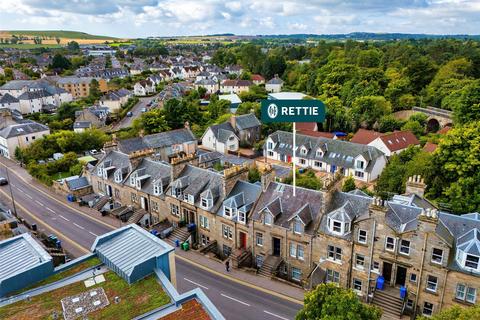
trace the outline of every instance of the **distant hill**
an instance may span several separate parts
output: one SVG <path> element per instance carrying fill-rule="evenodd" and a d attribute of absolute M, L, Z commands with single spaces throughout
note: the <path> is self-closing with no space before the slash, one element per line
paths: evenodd
<path fill-rule="evenodd" d="M 96 35 L 92 35 L 87 33 L 75 31 L 55 30 L 46 30 L 42 31 L 36 30 L 35 31 L 31 30 L 0 30 L 0 35 L 7 36 L 7 35 L 11 36 L 15 35 L 16 36 L 39 37 L 56 38 L 56 37 L 61 38 L 73 39 L 92 40 L 117 40 L 117 38 L 105 36 Z"/>
<path fill-rule="evenodd" d="M 357 32 L 345 34 L 305 34 L 275 35 L 258 35 L 257 38 L 265 38 L 304 39 L 347 40 L 371 40 L 384 41 L 395 40 L 418 39 L 444 39 L 448 38 L 455 39 L 469 39 L 480 40 L 480 35 L 464 35 L 460 34 L 454 35 L 444 35 L 422 34 L 394 33 L 379 33 Z"/>

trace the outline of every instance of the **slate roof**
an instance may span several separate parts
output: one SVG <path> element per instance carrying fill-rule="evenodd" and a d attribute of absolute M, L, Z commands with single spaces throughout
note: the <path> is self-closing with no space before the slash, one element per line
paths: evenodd
<path fill-rule="evenodd" d="M 331 202 L 327 210 L 327 212 L 323 217 L 319 228 L 320 232 L 341 238 L 351 240 L 352 238 L 351 232 L 346 233 L 343 235 L 332 234 L 328 228 L 328 217 L 341 221 L 350 222 L 361 217 L 368 214 L 368 208 L 373 199 L 371 197 L 360 194 L 350 192 L 348 193 L 338 191 L 333 194 Z"/>
<path fill-rule="evenodd" d="M 79 176 L 69 179 L 65 179 L 65 181 L 70 191 L 71 190 L 76 190 L 84 188 L 90 186 L 90 184 L 87 179 L 86 177 L 77 177 Z"/>
<path fill-rule="evenodd" d="M 243 130 L 255 127 L 261 126 L 260 122 L 253 113 L 243 115 L 235 116 L 236 126 L 237 130 Z"/>
<path fill-rule="evenodd" d="M 107 179 L 114 182 L 114 171 L 125 168 L 131 168 L 130 160 L 127 154 L 113 150 L 107 153 L 106 153 L 104 157 L 98 162 L 94 169 L 98 168 L 98 166 L 102 166 L 105 168 L 113 168 L 108 173 Z M 97 174 L 96 169 L 92 174 Z M 126 175 L 122 176 L 125 180 Z"/>
<path fill-rule="evenodd" d="M 373 168 L 375 160 L 384 156 L 382 152 L 375 147 L 358 144 L 340 140 L 336 140 L 320 137 L 313 137 L 305 135 L 297 134 L 296 139 L 297 148 L 296 155 L 298 157 L 318 160 L 339 167 L 350 168 L 354 168 L 354 159 L 360 155 L 367 161 L 367 165 L 365 171 L 370 172 Z M 269 136 L 275 144 L 274 151 L 280 154 L 291 156 L 293 155 L 293 134 L 289 132 L 277 131 Z M 303 156 L 300 152 L 302 146 L 307 147 L 307 154 Z M 316 152 L 320 147 L 324 153 L 322 157 L 317 157 Z"/>
<path fill-rule="evenodd" d="M 227 143 L 228 139 L 232 134 L 236 136 L 235 131 L 230 122 L 224 122 L 224 123 L 213 125 L 209 128 L 211 129 L 216 140 L 222 143 Z"/>
<path fill-rule="evenodd" d="M 282 85 L 284 83 L 283 80 L 277 77 L 275 77 L 271 79 L 267 82 L 267 84 L 276 85 Z"/>
<path fill-rule="evenodd" d="M 0 130 L 0 136 L 7 139 L 13 137 L 36 133 L 45 131 L 49 130 L 48 126 L 29 120 L 16 120 L 17 124 L 7 126 Z"/>
<path fill-rule="evenodd" d="M 184 193 L 189 194 L 194 196 L 195 203 L 196 207 L 200 205 L 200 194 L 208 190 L 210 190 L 214 199 L 214 203 L 211 212 L 216 212 L 221 204 L 225 195 L 223 193 L 223 175 L 214 171 L 200 168 L 190 165 L 186 165 L 184 169 L 181 172 L 176 180 L 172 181 L 167 191 L 168 194 L 172 195 L 172 190 L 173 186 L 182 188 Z"/>
<path fill-rule="evenodd" d="M 0 104 L 5 104 L 18 103 L 19 101 L 18 99 L 11 95 L 7 93 L 2 96 L 0 94 Z"/>
<path fill-rule="evenodd" d="M 305 233 L 313 235 L 317 228 L 321 218 L 321 208 L 324 200 L 322 192 L 298 187 L 296 189 L 296 196 L 293 197 L 293 186 L 275 182 L 271 182 L 268 186 L 266 191 L 262 192 L 251 214 L 251 219 L 258 221 L 262 220 L 263 210 L 268 210 L 275 216 L 274 225 L 286 228 L 290 227 L 289 219 L 303 208 L 307 204 L 309 205 L 312 218 L 312 222 L 305 225 Z"/>
<path fill-rule="evenodd" d="M 242 211 L 246 213 L 246 218 L 259 196 L 262 190 L 260 185 L 254 184 L 244 181 L 238 180 L 233 188 L 225 198 L 224 205 L 218 210 L 217 215 L 222 216 L 224 215 L 224 206 L 237 209 Z"/>
<path fill-rule="evenodd" d="M 41 90 L 29 91 L 27 91 L 21 94 L 18 98 L 18 100 L 30 100 L 39 99 L 53 95 L 43 89 L 39 89 Z"/>
<path fill-rule="evenodd" d="M 170 146 L 184 143 L 188 142 L 192 142 L 197 141 L 193 134 L 189 129 L 183 128 L 182 129 L 178 129 L 155 134 L 148 135 L 143 137 L 137 137 L 118 141 L 118 149 L 123 152 L 128 154 L 133 152 L 150 148 L 154 149 L 158 149 Z"/>
<path fill-rule="evenodd" d="M 164 191 L 170 182 L 171 176 L 171 166 L 166 163 L 148 158 L 143 158 L 141 162 L 137 166 L 130 174 L 131 175 L 137 173 L 139 177 L 143 176 L 146 178 L 141 180 L 141 190 L 146 193 L 153 194 L 154 185 L 157 183 L 163 187 Z M 128 182 L 128 177 L 124 180 Z"/>

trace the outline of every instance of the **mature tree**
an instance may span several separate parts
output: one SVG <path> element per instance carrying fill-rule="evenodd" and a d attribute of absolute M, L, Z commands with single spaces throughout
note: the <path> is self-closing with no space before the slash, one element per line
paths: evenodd
<path fill-rule="evenodd" d="M 248 181 L 252 183 L 254 183 L 261 180 L 261 175 L 259 171 L 256 167 L 252 167 L 254 168 L 249 169 L 248 176 Z"/>
<path fill-rule="evenodd" d="M 356 185 L 353 176 L 348 176 L 344 181 L 342 187 L 342 191 L 344 192 L 348 192 L 356 189 Z"/>
<path fill-rule="evenodd" d="M 394 115 L 390 114 L 391 115 L 387 115 L 380 118 L 378 124 L 378 128 L 377 128 L 379 132 L 392 132 L 396 130 L 400 130 L 400 129 L 404 123 L 404 122 L 395 118 Z"/>
<path fill-rule="evenodd" d="M 451 99 L 451 105 L 454 113 L 454 117 L 457 124 L 463 124 L 472 121 L 476 121 L 480 120 L 480 80 L 476 80 L 459 90 L 457 95 Z"/>
<path fill-rule="evenodd" d="M 285 60 L 283 56 L 278 54 L 273 54 L 267 56 L 263 64 L 262 70 L 262 74 L 263 74 L 265 78 L 269 79 L 275 76 L 276 75 L 282 75 L 286 68 L 286 64 Z"/>
<path fill-rule="evenodd" d="M 434 153 L 433 160 L 433 168 L 435 171 L 435 177 L 428 183 L 431 187 L 429 193 L 443 203 L 448 203 L 453 211 L 457 213 L 473 212 L 480 210 L 480 162 L 477 160 L 480 159 L 480 121 L 475 121 L 462 126 L 456 127 L 449 131 L 447 135 L 441 139 L 437 149 Z"/>
<path fill-rule="evenodd" d="M 256 113 L 256 111 L 260 109 L 260 104 L 255 102 L 244 102 L 240 104 L 236 111 L 236 114 L 240 115 L 244 114 L 253 113 L 251 112 Z"/>
<path fill-rule="evenodd" d="M 71 41 L 67 43 L 67 49 L 70 51 L 78 51 L 80 48 L 78 42 L 74 41 Z"/>
<path fill-rule="evenodd" d="M 344 106 L 341 100 L 337 97 L 333 97 L 323 100 L 326 106 L 326 110 L 325 125 L 323 129 L 327 131 L 340 131 L 349 132 L 352 127 L 352 120 L 350 114 Z"/>
<path fill-rule="evenodd" d="M 71 67 L 71 62 L 64 56 L 58 53 L 53 57 L 52 63 L 51 65 L 52 69 L 61 70 L 63 70 L 62 71 Z"/>
<path fill-rule="evenodd" d="M 92 79 L 90 83 L 90 89 L 89 96 L 90 94 L 90 99 L 94 100 L 98 100 L 102 94 L 99 87 L 99 83 L 96 79 Z"/>
<path fill-rule="evenodd" d="M 142 128 L 145 132 L 145 134 L 150 134 L 162 132 L 167 131 L 170 129 L 167 122 L 164 109 L 160 109 L 156 108 L 144 113 L 138 118 L 134 120 L 133 127 L 136 132 L 139 132 Z"/>
<path fill-rule="evenodd" d="M 230 101 L 224 100 L 218 100 L 218 98 L 211 99 L 210 104 L 209 102 L 208 108 L 209 114 L 211 119 L 215 119 L 224 114 L 227 112 L 230 105 Z"/>
<path fill-rule="evenodd" d="M 339 287 L 334 284 L 320 284 L 313 290 L 305 294 L 304 302 L 304 306 L 296 316 L 296 320 L 328 320 L 332 319 L 339 320 L 379 320 L 381 317 L 381 310 L 377 307 L 365 304 L 361 302 L 356 294 L 353 290 Z"/>
<path fill-rule="evenodd" d="M 384 97 L 380 96 L 365 96 L 356 99 L 353 103 L 352 110 L 351 110 L 353 117 L 359 126 L 370 128 L 372 128 L 375 123 L 380 120 L 381 117 L 390 113 L 391 113 L 391 104 Z"/>

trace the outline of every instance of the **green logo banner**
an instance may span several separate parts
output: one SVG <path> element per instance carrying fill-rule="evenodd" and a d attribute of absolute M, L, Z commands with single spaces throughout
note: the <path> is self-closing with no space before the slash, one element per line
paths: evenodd
<path fill-rule="evenodd" d="M 318 100 L 261 100 L 261 119 L 263 123 L 280 122 L 323 122 L 325 119 L 325 106 L 322 101 Z"/>

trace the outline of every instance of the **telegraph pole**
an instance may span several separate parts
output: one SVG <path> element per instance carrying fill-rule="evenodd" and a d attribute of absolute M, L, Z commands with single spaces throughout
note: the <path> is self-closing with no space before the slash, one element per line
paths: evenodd
<path fill-rule="evenodd" d="M 18 218 L 15 202 L 14 195 L 13 196 L 12 186 L 10 182 L 9 175 L 9 170 L 7 165 L 6 168 L 6 174 L 7 180 L 9 187 L 10 194 L 12 202 L 14 215 Z"/>

